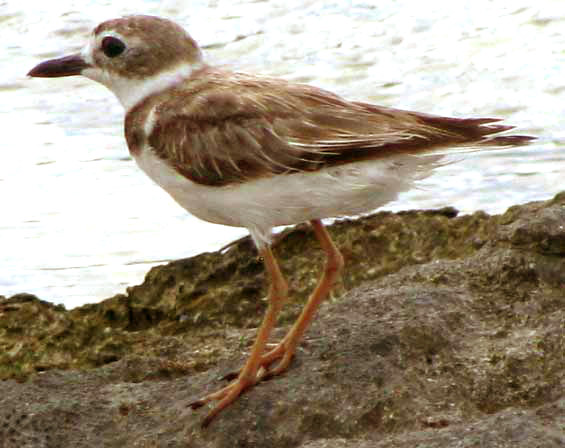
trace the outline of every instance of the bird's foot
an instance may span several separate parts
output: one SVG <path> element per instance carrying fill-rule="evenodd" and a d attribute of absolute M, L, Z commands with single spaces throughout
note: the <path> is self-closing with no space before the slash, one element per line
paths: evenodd
<path fill-rule="evenodd" d="M 257 383 L 256 377 L 245 377 L 240 375 L 238 378 L 219 390 L 189 404 L 192 409 L 197 409 L 212 401 L 219 401 L 211 411 L 210 410 L 200 425 L 204 428 L 208 426 L 214 418 L 219 413 L 237 399 L 244 391 Z"/>
<path fill-rule="evenodd" d="M 206 416 L 203 420 L 201 426 L 205 428 L 209 425 L 214 418 L 224 409 L 232 403 L 246 390 L 252 387 L 262 381 L 271 378 L 284 372 L 290 364 L 294 350 L 290 351 L 283 340 L 260 358 L 257 370 L 254 374 L 243 374 L 245 367 L 238 371 L 232 372 L 221 378 L 232 382 L 219 390 L 189 404 L 192 409 L 197 409 L 210 402 L 217 401 L 216 405 Z M 280 360 L 273 370 L 268 367 L 277 360 Z"/>
<path fill-rule="evenodd" d="M 287 370 L 292 360 L 294 353 L 294 347 L 291 351 L 288 347 L 287 341 L 284 339 L 268 352 L 261 356 L 259 363 L 259 368 L 257 372 L 256 381 L 258 382 L 269 379 L 282 373 Z M 241 374 L 241 369 L 239 370 L 230 372 L 222 377 L 221 380 L 231 381 L 237 378 Z M 273 363 L 280 359 L 279 363 L 273 368 L 269 368 Z"/>

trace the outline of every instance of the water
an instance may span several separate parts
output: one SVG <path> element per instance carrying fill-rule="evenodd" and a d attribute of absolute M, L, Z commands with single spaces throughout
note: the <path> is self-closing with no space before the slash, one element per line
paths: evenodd
<path fill-rule="evenodd" d="M 0 294 L 9 295 L 24 291 L 69 307 L 100 300 L 124 290 L 126 286 L 139 283 L 151 265 L 218 249 L 247 231 L 204 223 L 190 216 L 140 172 L 129 157 L 122 134 L 122 110 L 114 97 L 101 86 L 82 78 L 28 79 L 24 74 L 41 60 L 74 52 L 81 48 L 90 29 L 102 20 L 134 12 L 167 16 L 185 26 L 206 50 L 208 59 L 244 70 L 278 76 L 327 88 L 347 97 L 402 108 L 456 116 L 498 116 L 517 126 L 521 132 L 542 137 L 535 144 L 524 148 L 469 155 L 459 162 L 442 168 L 418 189 L 405 194 L 385 209 L 433 208 L 451 204 L 466 213 L 481 209 L 498 214 L 510 205 L 548 198 L 564 188 L 565 163 L 563 118 L 565 114 L 565 40 L 564 35 L 565 3 L 560 0 L 471 1 L 459 2 L 432 0 L 425 2 L 402 0 L 393 2 L 301 0 L 281 1 L 213 1 L 167 2 L 131 0 L 121 2 L 68 0 L 44 3 L 29 0 L 0 2 L 3 50 L 0 54 L 0 117 L 3 125 L 0 158 Z"/>

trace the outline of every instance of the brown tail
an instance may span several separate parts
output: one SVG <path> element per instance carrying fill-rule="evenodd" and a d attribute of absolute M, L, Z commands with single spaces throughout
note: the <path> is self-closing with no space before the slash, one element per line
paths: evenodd
<path fill-rule="evenodd" d="M 471 144 L 474 146 L 515 146 L 524 145 L 536 139 L 535 137 L 523 135 L 511 135 L 493 136 L 493 134 L 498 134 L 513 129 L 513 126 L 498 124 L 493 124 L 501 121 L 501 119 L 495 118 L 456 118 L 419 114 L 419 118 L 428 126 L 445 131 L 454 136 L 454 143 L 463 144 Z"/>

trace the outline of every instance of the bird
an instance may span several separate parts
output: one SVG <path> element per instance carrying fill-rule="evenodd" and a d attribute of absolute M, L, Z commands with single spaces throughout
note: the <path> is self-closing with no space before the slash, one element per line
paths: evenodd
<path fill-rule="evenodd" d="M 359 215 L 373 211 L 392 200 L 443 165 L 446 155 L 461 151 L 501 148 L 527 144 L 534 136 L 500 134 L 514 128 L 497 118 L 454 118 L 409 111 L 349 100 L 324 89 L 283 79 L 236 71 L 207 64 L 198 44 L 183 27 L 168 19 L 144 15 L 130 15 L 105 21 L 94 28 L 85 46 L 79 53 L 41 62 L 28 73 L 29 77 L 50 78 L 81 75 L 102 84 L 115 94 L 125 110 L 124 129 L 129 153 L 140 168 L 188 212 L 205 221 L 230 226 L 247 228 L 268 273 L 268 306 L 247 360 L 227 385 L 190 403 L 191 408 L 210 407 L 202 422 L 204 428 L 244 392 L 266 379 L 287 371 L 303 336 L 321 304 L 337 282 L 345 261 L 323 223 L 322 219 Z M 273 227 L 309 222 L 326 257 L 324 270 L 301 313 L 282 340 L 271 348 L 268 341 L 280 310 L 288 298 L 288 284 L 272 251 Z"/>

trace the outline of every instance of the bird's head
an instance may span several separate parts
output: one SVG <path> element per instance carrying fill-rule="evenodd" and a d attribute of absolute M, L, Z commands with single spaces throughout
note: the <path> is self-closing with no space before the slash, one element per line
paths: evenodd
<path fill-rule="evenodd" d="M 115 94 L 127 110 L 150 94 L 169 87 L 189 76 L 196 69 L 202 66 L 202 54 L 197 44 L 183 28 L 169 20 L 152 16 L 134 15 L 103 22 L 94 29 L 88 42 L 80 53 L 45 61 L 39 64 L 29 72 L 27 76 L 48 78 L 81 75 L 103 84 Z"/>

